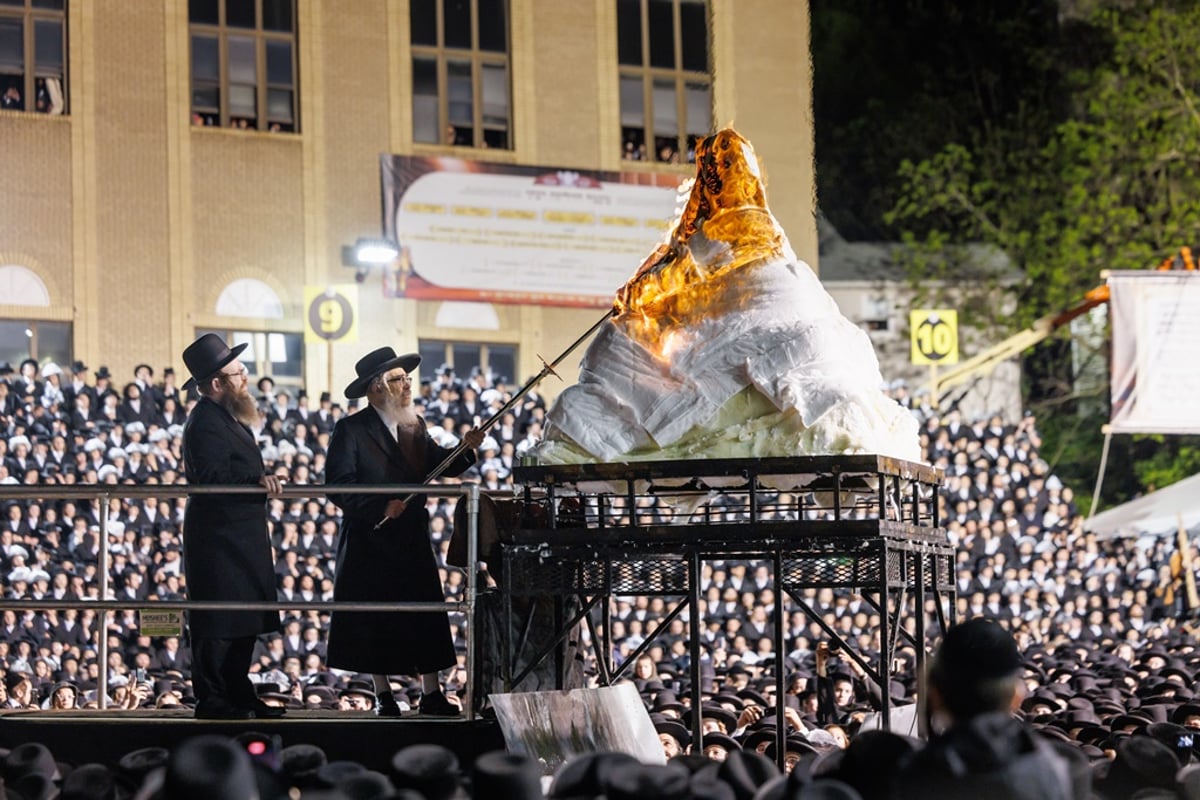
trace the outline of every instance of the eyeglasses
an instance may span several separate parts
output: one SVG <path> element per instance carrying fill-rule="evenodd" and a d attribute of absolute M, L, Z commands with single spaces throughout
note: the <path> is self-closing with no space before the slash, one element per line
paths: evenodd
<path fill-rule="evenodd" d="M 412 377 L 407 375 L 403 375 L 401 376 L 394 376 L 386 378 L 386 382 L 393 383 L 402 383 L 405 385 L 412 385 Z"/>
<path fill-rule="evenodd" d="M 240 365 L 240 369 L 234 372 L 222 372 L 218 373 L 219 377 L 229 380 L 233 380 L 239 378 L 248 378 L 248 370 L 244 365 Z"/>

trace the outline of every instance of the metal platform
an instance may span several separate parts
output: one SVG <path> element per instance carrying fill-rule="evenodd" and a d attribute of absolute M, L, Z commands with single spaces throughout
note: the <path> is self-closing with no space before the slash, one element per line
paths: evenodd
<path fill-rule="evenodd" d="M 514 597 L 574 598 L 575 613 L 559 613 L 555 643 L 527 660 L 525 670 L 513 676 L 513 658 L 525 646 L 521 640 L 504 642 L 507 686 L 517 685 L 533 666 L 548 658 L 578 624 L 589 625 L 602 684 L 610 684 L 654 642 L 654 633 L 621 665 L 611 663 L 609 600 L 613 595 L 679 596 L 680 600 L 656 632 L 665 631 L 670 620 L 699 605 L 701 564 L 711 560 L 760 560 L 770 564 L 775 594 L 786 593 L 848 656 L 858 661 L 882 688 L 884 725 L 890 714 L 889 680 L 898 636 L 903 636 L 918 652 L 918 672 L 923 669 L 925 616 L 918 612 L 912 637 L 902 627 L 910 593 L 914 609 L 924 609 L 926 595 L 934 597 L 940 625 L 954 612 L 953 549 L 938 518 L 937 491 L 942 475 L 928 466 L 878 456 L 860 455 L 786 458 L 521 466 L 513 476 L 524 497 L 523 523 L 502 546 L 502 584 L 511 631 L 523 628 L 512 616 Z M 821 588 L 856 590 L 880 613 L 882 651 L 877 664 L 869 664 L 821 620 L 800 593 Z M 701 703 L 700 615 L 688 614 L 693 708 Z M 776 697 L 784 697 L 783 614 L 774 615 Z M 700 715 L 693 715 L 693 737 L 699 739 Z"/>

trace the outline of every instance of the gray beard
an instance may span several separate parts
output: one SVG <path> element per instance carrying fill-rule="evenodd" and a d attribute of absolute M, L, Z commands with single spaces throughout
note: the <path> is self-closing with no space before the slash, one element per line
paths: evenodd
<path fill-rule="evenodd" d="M 419 425 L 419 416 L 415 411 L 414 406 L 410 403 L 406 405 L 399 405 L 391 411 L 397 422 L 398 428 L 406 430 L 413 430 Z"/>

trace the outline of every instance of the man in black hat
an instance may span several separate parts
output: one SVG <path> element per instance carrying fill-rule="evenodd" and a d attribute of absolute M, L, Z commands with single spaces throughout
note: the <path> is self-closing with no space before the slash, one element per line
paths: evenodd
<path fill-rule="evenodd" d="M 64 398 L 61 408 L 64 412 L 69 412 L 75 405 L 75 398 L 82 394 L 88 394 L 90 408 L 96 408 L 96 399 L 94 390 L 87 382 L 88 367 L 83 361 L 77 360 L 71 364 L 71 378 L 64 382 L 63 391 Z"/>
<path fill-rule="evenodd" d="M 168 366 L 162 371 L 163 379 L 162 383 L 152 387 L 151 396 L 158 411 L 162 412 L 167 398 L 173 398 L 178 404 L 182 405 L 182 399 L 179 388 L 176 384 L 176 375 L 173 367 Z"/>
<path fill-rule="evenodd" d="M 199 485 L 258 485 L 274 496 L 280 492 L 281 479 L 265 471 L 258 445 L 247 426 L 258 412 L 249 392 L 247 370 L 237 359 L 246 344 L 231 348 L 215 334 L 206 334 L 184 350 L 183 359 L 192 376 L 183 389 L 196 388 L 201 397 L 184 426 L 183 451 L 188 484 Z M 262 602 L 275 601 L 275 575 L 267 531 L 265 498 L 257 494 L 200 494 L 189 497 L 185 514 L 184 567 L 192 600 Z M 247 676 L 257 635 L 278 629 L 277 611 L 198 610 L 189 612 L 197 719 L 247 719 L 282 715 L 283 709 L 262 704 Z"/>
<path fill-rule="evenodd" d="M 331 437 L 326 465 L 327 485 L 420 484 L 452 452 L 435 444 L 412 405 L 412 373 L 420 362 L 419 354 L 396 355 L 391 347 L 382 347 L 361 358 L 356 365 L 357 378 L 344 390 L 347 399 L 367 398 L 368 407 L 337 422 Z M 338 550 L 334 600 L 442 602 L 444 592 L 431 546 L 425 496 L 407 499 L 382 495 L 330 494 L 329 498 L 345 511 Z M 328 642 L 329 666 L 374 675 L 377 713 L 382 716 L 400 716 L 400 709 L 391 692 L 387 674 L 420 675 L 423 694 L 418 708 L 423 715 L 456 716 L 460 710 L 442 694 L 437 673 L 457 663 L 446 612 L 401 613 L 337 612 L 332 617 Z M 483 441 L 484 432 L 473 430 L 463 437 L 466 448 L 445 473 L 458 476 L 474 462 L 474 449 Z"/>
<path fill-rule="evenodd" d="M 1023 663 L 1012 635 L 990 619 L 977 618 L 954 626 L 947 632 L 929 667 L 927 720 L 933 732 L 928 745 L 903 763 L 898 775 L 893 797 L 903 800 L 910 798 L 944 798 L 1069 800 L 1076 797 L 1068 764 L 1050 745 L 1012 715 L 1024 698 Z"/>

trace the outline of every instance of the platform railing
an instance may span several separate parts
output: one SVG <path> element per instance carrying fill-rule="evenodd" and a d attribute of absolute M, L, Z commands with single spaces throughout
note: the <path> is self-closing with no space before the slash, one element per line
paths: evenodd
<path fill-rule="evenodd" d="M 0 599 L 0 610 L 28 611 L 70 609 L 96 609 L 102 611 L 96 633 L 96 648 L 98 665 L 97 698 L 100 709 L 108 708 L 108 612 L 133 608 L 149 608 L 169 610 L 214 610 L 231 609 L 253 611 L 316 610 L 378 612 L 461 612 L 467 617 L 466 684 L 463 691 L 463 704 L 467 720 L 474 720 L 475 649 L 473 641 L 476 631 L 475 607 L 477 602 L 479 485 L 472 483 L 455 485 L 419 485 L 397 484 L 361 486 L 357 485 L 297 484 L 285 485 L 276 497 L 305 499 L 335 494 L 458 496 L 467 500 L 467 565 L 463 600 L 454 602 L 260 601 L 148 601 L 110 600 L 109 518 L 111 499 L 160 498 L 201 495 L 261 494 L 266 499 L 266 490 L 262 486 L 173 484 L 134 485 L 128 484 L 0 485 L 0 503 L 18 500 L 49 500 L 96 501 L 99 523 L 97 562 L 99 600 L 63 600 L 7 598 Z"/>

